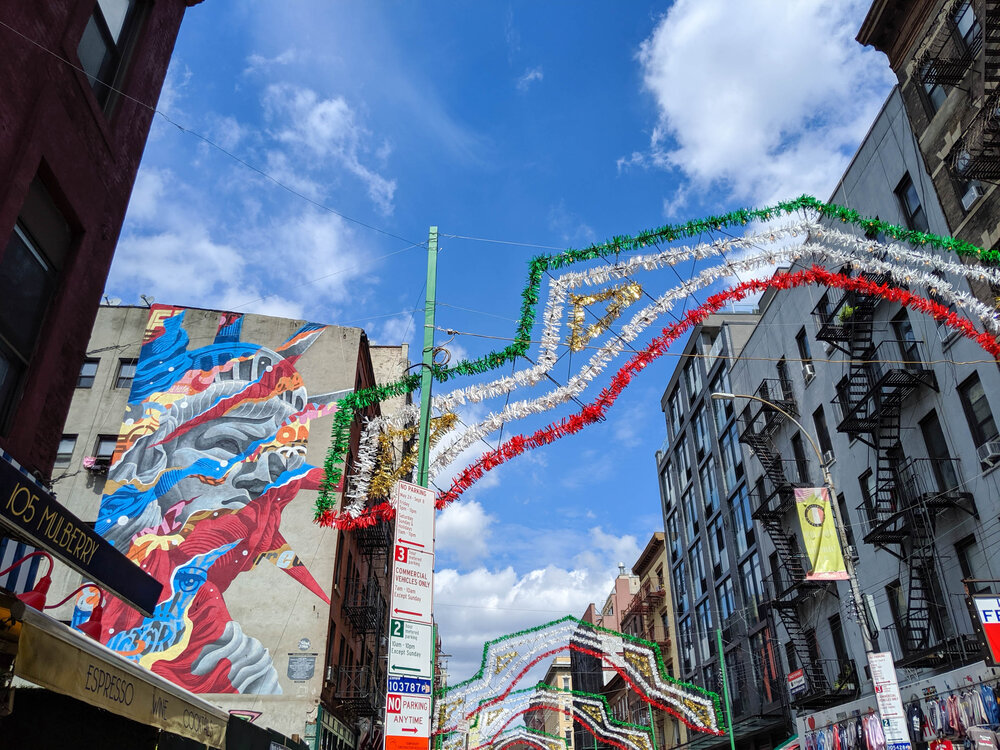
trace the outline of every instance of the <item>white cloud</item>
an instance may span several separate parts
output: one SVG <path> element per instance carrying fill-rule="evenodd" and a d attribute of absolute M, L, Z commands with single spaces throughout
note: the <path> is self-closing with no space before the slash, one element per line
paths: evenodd
<path fill-rule="evenodd" d="M 392 317 L 379 323 L 372 329 L 366 328 L 373 343 L 390 346 L 408 343 L 409 337 L 413 335 L 416 329 L 413 323 L 413 315 L 409 313 Z"/>
<path fill-rule="evenodd" d="M 436 521 L 436 550 L 450 553 L 463 565 L 470 565 L 486 557 L 490 551 L 489 542 L 492 532 L 491 527 L 495 521 L 495 517 L 486 513 L 479 502 L 473 500 L 454 503 L 445 508 L 439 515 Z"/>
<path fill-rule="evenodd" d="M 679 170 L 699 188 L 724 185 L 736 199 L 766 202 L 807 192 L 827 197 L 892 85 L 892 76 L 884 57 L 853 40 L 868 2 L 750 0 L 736 4 L 720 0 L 678 0 L 658 23 L 650 37 L 642 43 L 639 55 L 646 90 L 654 96 L 660 116 L 647 154 L 635 154 L 619 161 L 619 168 L 640 165 Z"/>
<path fill-rule="evenodd" d="M 260 71 L 266 71 L 275 67 L 288 65 L 303 60 L 305 56 L 299 48 L 290 48 L 273 57 L 268 57 L 255 53 L 248 56 L 247 61 L 247 66 L 243 72 L 246 75 Z"/>
<path fill-rule="evenodd" d="M 275 138 L 301 152 L 305 164 L 317 159 L 339 163 L 366 186 L 369 197 L 380 211 L 387 215 L 392 213 L 396 182 L 383 176 L 361 161 L 373 149 L 375 160 L 382 160 L 392 150 L 384 139 L 372 148 L 368 145 L 372 135 L 360 124 L 357 114 L 342 96 L 324 99 L 312 90 L 290 84 L 276 84 L 268 87 L 264 95 L 265 113 L 276 128 Z"/>
<path fill-rule="evenodd" d="M 518 574 L 513 567 L 492 570 L 482 567 L 466 572 L 448 568 L 435 572 L 435 615 L 439 624 L 444 651 L 452 655 L 449 664 L 449 682 L 453 684 L 471 676 L 478 667 L 484 642 L 508 633 L 542 624 L 568 614 L 580 617 L 590 602 L 603 602 L 612 588 L 619 560 L 630 566 L 640 551 L 633 536 L 615 537 L 595 527 L 584 537 L 576 535 L 574 543 L 585 551 L 578 554 L 571 567 L 561 567 L 551 564 Z M 537 552 L 540 558 L 548 557 L 543 547 Z M 560 547 L 568 541 L 553 539 Z"/>
<path fill-rule="evenodd" d="M 236 231 L 222 219 L 217 196 L 208 188 L 191 186 L 169 170 L 142 167 L 130 202 L 127 227 L 119 242 L 109 279 L 108 292 L 131 300 L 139 293 L 151 294 L 164 303 L 253 312 L 284 317 L 329 316 L 348 299 L 362 300 L 369 286 L 372 264 L 357 233 L 341 217 L 296 203 L 283 212 L 243 211 Z M 242 199 L 245 185 L 237 181 L 233 190 Z"/>
<path fill-rule="evenodd" d="M 526 92 L 534 81 L 542 81 L 544 76 L 542 67 L 538 66 L 528 70 L 517 80 L 517 89 L 522 92 Z"/>

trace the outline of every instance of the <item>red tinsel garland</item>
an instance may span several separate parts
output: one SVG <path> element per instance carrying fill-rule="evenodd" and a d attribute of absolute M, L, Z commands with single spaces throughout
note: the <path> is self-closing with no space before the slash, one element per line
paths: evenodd
<path fill-rule="evenodd" d="M 614 376 L 608 386 L 601 390 L 597 397 L 578 412 L 545 427 L 529 435 L 516 435 L 495 449 L 484 454 L 455 478 L 450 489 L 438 494 L 435 506 L 440 509 L 457 499 L 486 473 L 528 450 L 549 444 L 600 420 L 635 376 L 653 361 L 665 354 L 671 344 L 688 330 L 731 303 L 762 292 L 769 288 L 784 290 L 810 284 L 816 284 L 879 297 L 928 315 L 949 328 L 976 342 L 988 353 L 1000 359 L 1000 345 L 990 333 L 978 331 L 972 322 L 934 301 L 916 295 L 908 290 L 883 284 L 877 284 L 863 277 L 852 277 L 814 266 L 812 268 L 792 273 L 778 273 L 766 280 L 750 280 L 709 297 L 704 304 L 687 312 L 681 321 L 667 328 L 644 349 L 632 357 Z M 367 509 L 356 517 L 326 511 L 319 520 L 320 525 L 347 529 L 364 528 L 392 518 L 395 511 L 387 501 Z"/>

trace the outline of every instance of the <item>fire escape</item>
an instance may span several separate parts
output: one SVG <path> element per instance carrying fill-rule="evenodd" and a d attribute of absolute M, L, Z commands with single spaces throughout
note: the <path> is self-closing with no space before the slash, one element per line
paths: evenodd
<path fill-rule="evenodd" d="M 969 99 L 971 106 L 968 113 L 962 117 L 963 132 L 950 151 L 949 166 L 956 178 L 963 181 L 997 181 L 1000 177 L 1000 64 L 1000 0 L 953 0 L 943 6 L 922 44 L 923 52 L 917 57 L 917 72 L 926 91 L 937 85 L 960 87 L 982 51 L 983 55 L 982 75 L 970 77 Z M 968 208 L 975 196 L 970 196 Z"/>
<path fill-rule="evenodd" d="M 367 564 L 367 578 L 359 574 L 348 579 L 343 602 L 343 613 L 351 623 L 360 640 L 361 663 L 355 666 L 340 666 L 335 696 L 337 701 L 358 718 L 378 718 L 382 713 L 386 686 L 387 630 L 386 576 L 378 573 L 386 570 L 389 552 L 392 542 L 392 529 L 389 523 L 380 523 L 373 526 L 356 531 L 358 550 Z"/>
<path fill-rule="evenodd" d="M 919 342 L 912 339 L 875 341 L 873 316 L 880 298 L 848 291 L 831 304 L 826 296 L 812 312 L 820 324 L 816 337 L 845 353 L 849 362 L 846 387 L 840 387 L 837 400 L 843 417 L 836 429 L 870 446 L 875 457 L 873 481 L 859 511 L 865 523 L 864 541 L 890 553 L 900 561 L 901 579 L 906 578 L 905 609 L 894 613 L 901 657 L 897 665 L 913 667 L 938 666 L 965 655 L 961 638 L 945 638 L 935 567 L 934 526 L 936 516 L 946 508 L 959 508 L 974 514 L 971 495 L 961 490 L 958 461 L 945 457 L 904 459 L 900 442 L 902 411 L 914 393 L 925 386 L 937 390 L 935 374 L 919 360 Z"/>
<path fill-rule="evenodd" d="M 668 673 L 672 673 L 671 644 L 661 618 L 657 617 L 657 612 L 664 605 L 665 589 L 653 585 L 650 581 L 645 581 L 624 612 L 622 619 L 622 633 L 636 636 L 657 645 Z"/>
<path fill-rule="evenodd" d="M 794 527 L 795 487 L 806 485 L 791 481 L 786 474 L 786 462 L 775 446 L 773 438 L 789 420 L 769 405 L 754 401 L 741 414 L 740 442 L 749 447 L 762 465 L 764 476 L 752 494 L 753 516 L 768 532 L 778 557 L 779 569 L 764 580 L 766 604 L 772 615 L 784 625 L 797 661 L 805 676 L 805 688 L 792 694 L 791 703 L 799 708 L 822 708 L 856 696 L 859 687 L 853 662 L 821 659 L 803 624 L 799 605 L 820 588 L 835 592 L 830 583 L 807 580 L 804 558 L 795 535 L 787 530 Z M 777 379 L 764 379 L 754 394 L 794 416 L 799 414 L 789 378 L 785 376 Z"/>

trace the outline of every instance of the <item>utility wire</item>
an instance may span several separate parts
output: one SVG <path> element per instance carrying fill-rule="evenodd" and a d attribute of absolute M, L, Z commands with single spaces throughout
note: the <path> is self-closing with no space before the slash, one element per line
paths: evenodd
<path fill-rule="evenodd" d="M 283 190 L 321 209 L 352 223 L 392 238 L 411 243 L 411 240 L 350 216 L 305 195 L 279 180 L 269 173 L 236 155 L 197 131 L 186 127 L 155 107 L 130 95 L 124 91 L 103 83 L 111 91 L 160 117 L 181 131 L 191 135 L 268 180 Z M 86 76 L 91 83 L 97 80 L 90 73 L 1 20 L 0 25 L 70 68 Z M 413 246 L 425 245 L 427 243 L 413 243 Z"/>

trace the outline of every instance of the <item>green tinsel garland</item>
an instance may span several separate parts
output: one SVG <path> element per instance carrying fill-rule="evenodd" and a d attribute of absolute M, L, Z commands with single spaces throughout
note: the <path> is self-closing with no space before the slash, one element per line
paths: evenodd
<path fill-rule="evenodd" d="M 491 352 L 474 360 L 464 360 L 451 367 L 431 366 L 433 380 L 443 383 L 461 375 L 478 375 L 500 367 L 528 353 L 543 274 L 578 263 L 695 236 L 727 227 L 768 220 L 800 210 L 815 210 L 820 216 L 855 225 L 869 234 L 884 234 L 896 240 L 920 246 L 927 245 L 962 256 L 971 256 L 986 262 L 1000 261 L 1000 249 L 985 250 L 965 241 L 900 227 L 881 220 L 864 217 L 857 210 L 833 204 L 825 204 L 811 196 L 803 195 L 796 199 L 760 209 L 739 209 L 722 215 L 696 220 L 680 225 L 667 225 L 654 230 L 643 231 L 634 236 L 615 236 L 609 241 L 578 250 L 570 249 L 556 255 L 537 256 L 530 261 L 527 282 L 522 294 L 521 314 L 512 344 L 499 351 Z M 394 383 L 370 388 L 350 394 L 339 402 L 332 430 L 332 439 L 324 463 L 325 474 L 316 503 L 316 518 L 336 507 L 336 497 L 343 471 L 343 461 L 347 451 L 350 427 L 357 413 L 375 403 L 418 390 L 420 375 L 410 375 Z"/>

